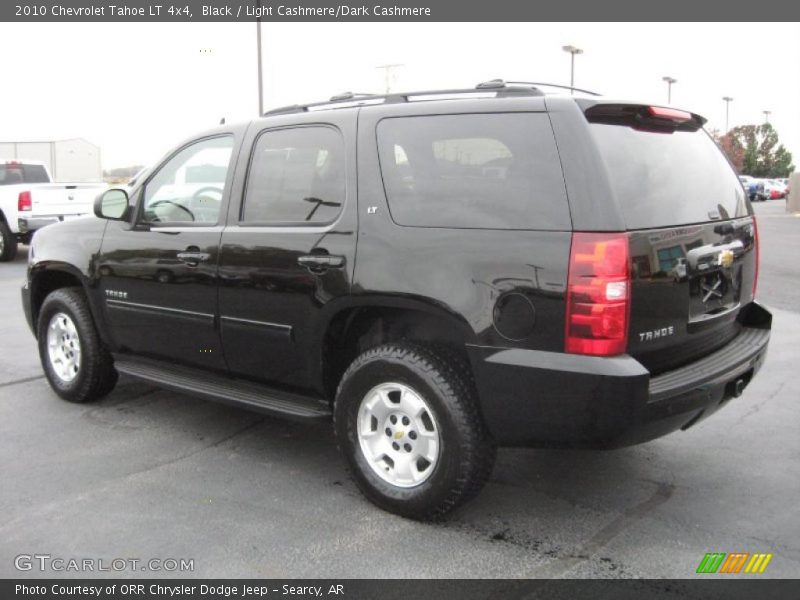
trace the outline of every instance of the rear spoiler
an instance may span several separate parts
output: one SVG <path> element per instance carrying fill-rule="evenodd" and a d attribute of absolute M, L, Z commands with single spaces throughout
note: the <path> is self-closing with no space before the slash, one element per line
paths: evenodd
<path fill-rule="evenodd" d="M 583 113 L 589 122 L 625 126 L 638 130 L 660 133 L 671 133 L 677 131 L 696 131 L 702 128 L 706 121 L 702 116 L 692 113 L 668 107 L 649 105 L 617 103 L 590 103 L 582 102 Z"/>

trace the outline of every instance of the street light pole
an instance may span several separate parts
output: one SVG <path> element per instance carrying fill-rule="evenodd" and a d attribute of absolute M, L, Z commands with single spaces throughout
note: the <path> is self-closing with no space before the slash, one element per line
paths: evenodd
<path fill-rule="evenodd" d="M 726 135 L 729 130 L 729 105 L 732 100 L 733 102 L 733 98 L 728 96 L 726 96 L 722 98 L 726 104 L 725 129 L 725 133 Z"/>
<path fill-rule="evenodd" d="M 677 79 L 674 78 L 670 76 L 665 76 L 661 79 L 666 82 L 668 86 L 668 104 L 671 104 L 671 88 L 673 84 L 677 82 Z"/>
<path fill-rule="evenodd" d="M 385 73 L 385 93 L 389 94 L 391 90 L 392 74 L 393 70 L 406 66 L 403 64 L 386 64 L 375 67 L 378 69 L 384 69 Z"/>
<path fill-rule="evenodd" d="M 257 57 L 258 79 L 258 102 L 259 118 L 264 114 L 263 87 L 262 49 L 261 36 L 261 18 L 260 16 L 256 19 L 257 33 Z M 258 14 L 259 16 L 261 13 L 261 0 L 258 0 L 257 6 Z"/>
<path fill-rule="evenodd" d="M 769 116 L 771 115 L 771 111 L 769 110 L 765 110 L 763 111 L 762 111 L 765 116 L 765 124 L 769 124 Z"/>
<path fill-rule="evenodd" d="M 574 94 L 574 72 L 575 56 L 583 53 L 583 50 L 572 45 L 566 45 L 562 46 L 562 50 L 569 53 L 571 55 L 570 72 L 570 88 L 571 94 Z"/>

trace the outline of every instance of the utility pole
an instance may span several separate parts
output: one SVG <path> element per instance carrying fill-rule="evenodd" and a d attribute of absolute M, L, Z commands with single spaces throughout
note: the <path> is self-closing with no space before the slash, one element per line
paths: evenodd
<path fill-rule="evenodd" d="M 670 76 L 665 76 L 661 79 L 666 82 L 668 87 L 668 104 L 671 104 L 671 91 L 672 85 L 676 83 L 677 81 L 678 80 Z"/>
<path fill-rule="evenodd" d="M 725 134 L 727 134 L 729 130 L 729 106 L 731 101 L 733 101 L 733 97 L 726 96 L 721 99 L 726 103 L 725 124 Z"/>
<path fill-rule="evenodd" d="M 768 110 L 763 110 L 765 111 L 762 111 L 765 116 L 765 124 L 769 124 L 769 116 L 771 115 L 772 111 Z"/>
<path fill-rule="evenodd" d="M 393 78 L 393 71 L 400 68 L 406 66 L 403 64 L 386 64 L 375 67 L 378 69 L 384 69 L 385 75 L 385 93 L 389 94 L 391 90 L 391 85 Z"/>
<path fill-rule="evenodd" d="M 570 64 L 570 90 L 571 94 L 574 94 L 574 74 L 575 56 L 583 53 L 584 51 L 576 46 L 570 45 L 562 46 L 562 50 L 569 53 L 571 55 Z"/>
<path fill-rule="evenodd" d="M 256 18 L 257 36 L 257 54 L 258 84 L 258 114 L 260 118 L 264 113 L 263 84 L 262 52 L 261 33 L 261 16 L 262 4 L 261 0 L 258 0 L 257 7 L 259 17 Z"/>

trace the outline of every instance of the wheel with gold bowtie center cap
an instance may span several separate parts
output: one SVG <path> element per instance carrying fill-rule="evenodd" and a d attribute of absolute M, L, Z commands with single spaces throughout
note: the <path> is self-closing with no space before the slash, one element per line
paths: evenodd
<path fill-rule="evenodd" d="M 495 447 L 481 417 L 468 362 L 455 351 L 403 342 L 382 345 L 367 351 L 353 361 L 341 380 L 334 409 L 336 432 L 340 447 L 362 492 L 380 507 L 403 516 L 420 519 L 434 519 L 442 516 L 477 494 L 488 479 L 495 458 Z"/>
<path fill-rule="evenodd" d="M 365 395 L 360 407 L 357 422 L 357 428 L 360 447 L 373 471 L 383 480 L 398 487 L 410 488 L 424 483 L 434 471 L 439 457 L 440 441 L 438 429 L 431 409 L 414 389 L 402 383 L 391 382 L 376 386 Z"/>

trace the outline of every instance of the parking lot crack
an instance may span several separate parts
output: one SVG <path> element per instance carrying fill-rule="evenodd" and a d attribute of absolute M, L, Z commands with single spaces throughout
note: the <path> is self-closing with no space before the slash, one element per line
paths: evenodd
<path fill-rule="evenodd" d="M 37 375 L 39 376 L 34 376 L 20 379 L 7 382 L 0 383 L 0 388 L 8 387 L 17 385 L 32 382 L 44 378 L 44 375 Z"/>
<path fill-rule="evenodd" d="M 669 500 L 675 489 L 675 484 L 658 481 L 655 492 L 643 502 L 627 509 L 621 514 L 596 533 L 587 541 L 568 554 L 557 559 L 540 572 L 535 573 L 537 577 L 552 578 L 558 578 L 577 565 L 589 560 L 624 530 L 636 523 L 656 508 Z"/>
<path fill-rule="evenodd" d="M 177 456 L 171 459 L 158 463 L 152 465 L 137 471 L 126 474 L 123 478 L 128 478 L 136 476 L 168 466 L 172 465 L 192 457 L 205 451 L 219 446 L 256 427 L 267 419 L 263 417 L 211 443 L 186 453 Z"/>
<path fill-rule="evenodd" d="M 759 412 L 766 404 L 777 396 L 784 388 L 787 382 L 783 381 L 775 390 L 762 400 L 754 404 L 738 419 L 738 423 L 740 423 L 745 419 Z"/>

